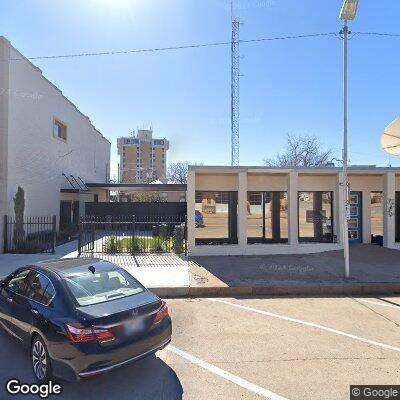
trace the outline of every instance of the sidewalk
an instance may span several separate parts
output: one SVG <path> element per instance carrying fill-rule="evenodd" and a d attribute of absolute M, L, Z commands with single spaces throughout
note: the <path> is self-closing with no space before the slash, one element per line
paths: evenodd
<path fill-rule="evenodd" d="M 128 271 L 147 287 L 159 295 L 167 297 L 180 297 L 191 296 L 195 297 L 230 296 L 287 295 L 356 295 L 400 293 L 400 251 L 388 249 L 373 245 L 355 245 L 350 248 L 351 266 L 351 279 L 344 279 L 343 252 L 339 251 L 301 255 L 247 256 L 214 256 L 194 257 L 188 260 L 184 257 L 173 254 L 149 254 L 141 255 L 119 254 L 94 254 L 94 256 L 115 263 Z M 8 254 L 0 254 L 0 276 L 5 276 L 17 268 L 27 264 L 50 259 L 77 256 L 76 242 L 71 242 L 56 248 L 56 254 L 36 254 L 30 255 Z"/>
<path fill-rule="evenodd" d="M 298 255 L 253 256 L 193 257 L 189 263 L 190 286 L 189 295 L 194 296 L 232 296 L 236 295 L 317 294 L 343 294 L 400 293 L 400 251 L 388 249 L 373 245 L 356 245 L 350 247 L 351 271 L 351 279 L 344 279 L 344 272 L 343 251 L 334 251 L 314 254 Z"/>
<path fill-rule="evenodd" d="M 94 257 L 104 259 L 114 263 L 125 269 L 141 282 L 145 286 L 161 296 L 184 296 L 188 294 L 189 290 L 189 281 L 188 262 L 186 258 L 173 254 L 155 254 L 137 255 L 133 256 L 129 254 L 93 254 Z M 19 267 L 41 261 L 78 256 L 76 240 L 57 247 L 55 254 L 48 253 L 32 254 L 0 254 L 0 277 L 6 276 Z"/>
<path fill-rule="evenodd" d="M 10 253 L 0 254 L 0 277 L 6 276 L 12 272 L 16 269 L 25 265 L 30 264 L 41 261 L 53 259 L 58 259 L 64 257 L 77 257 L 77 241 L 72 241 L 65 244 L 56 247 L 55 254 L 50 253 L 28 254 L 12 254 Z"/>

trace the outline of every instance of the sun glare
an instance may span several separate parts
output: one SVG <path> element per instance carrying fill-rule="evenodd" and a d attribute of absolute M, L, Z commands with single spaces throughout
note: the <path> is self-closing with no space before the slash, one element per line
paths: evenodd
<path fill-rule="evenodd" d="M 115 9 L 127 9 L 134 5 L 135 1 L 137 0 L 91 0 L 91 3 L 100 7 L 105 7 Z"/>

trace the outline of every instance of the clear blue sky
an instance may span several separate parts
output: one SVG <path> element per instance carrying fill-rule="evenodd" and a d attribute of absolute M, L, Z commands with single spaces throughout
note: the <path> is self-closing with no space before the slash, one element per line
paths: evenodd
<path fill-rule="evenodd" d="M 46 77 L 55 83 L 91 119 L 93 123 L 112 143 L 112 172 L 116 172 L 116 137 L 128 134 L 134 129 L 152 124 L 156 135 L 168 138 L 170 142 L 169 161 L 187 160 L 207 164 L 230 164 L 230 47 L 226 46 L 152 53 L 35 61 Z M 0 0 L 0 34 L 6 36 L 25 56 L 32 56 L 158 47 L 230 40 L 230 2 L 223 0 Z M 260 165 L 264 158 L 271 157 L 285 145 L 285 133 L 300 134 L 315 134 L 325 146 L 333 148 L 340 159 L 342 126 L 341 63 L 341 41 L 334 37 L 245 44 L 241 44 L 241 91 L 240 158 L 243 165 Z M 380 136 L 385 126 L 400 114 L 400 38 L 382 38 L 357 35 L 350 42 L 350 101 L 349 108 L 350 158 L 352 163 L 388 165 L 389 157 L 380 150 Z M 338 32 L 341 26 L 338 15 L 342 0 L 235 0 L 237 13 L 242 21 L 241 38 L 246 39 L 318 32 Z M 360 0 L 359 14 L 350 28 L 354 31 L 399 32 L 400 2 L 393 0 Z M 392 165 L 400 165 L 400 159 L 392 157 Z"/>

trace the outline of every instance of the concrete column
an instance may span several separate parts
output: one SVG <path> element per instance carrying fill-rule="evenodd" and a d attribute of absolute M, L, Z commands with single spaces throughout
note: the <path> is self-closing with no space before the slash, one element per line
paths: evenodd
<path fill-rule="evenodd" d="M 195 246 L 195 171 L 188 170 L 187 179 L 187 190 L 186 194 L 187 206 L 187 226 L 188 248 L 189 256 L 192 249 L 193 250 Z"/>
<path fill-rule="evenodd" d="M 238 243 L 241 248 L 245 249 L 247 245 L 247 171 L 243 172 L 239 172 L 238 177 Z"/>
<path fill-rule="evenodd" d="M 289 241 L 290 245 L 298 245 L 298 172 L 294 171 L 291 171 L 288 176 L 289 184 L 288 197 L 289 207 L 288 211 Z"/>
<path fill-rule="evenodd" d="M 4 240 L 3 236 L 4 230 L 4 215 L 8 213 L 8 143 L 8 122 L 10 90 L 9 85 L 9 74 L 10 62 L 3 60 L 8 60 L 10 57 L 10 44 L 4 37 L 0 36 L 0 61 L 0 74 L 0 253 L 2 253 Z"/>
<path fill-rule="evenodd" d="M 369 190 L 364 190 L 366 191 L 362 191 L 362 239 L 363 243 L 371 243 L 371 195 Z"/>
<path fill-rule="evenodd" d="M 344 212 L 343 205 L 344 201 L 343 196 L 344 194 L 342 189 L 343 181 L 343 173 L 339 171 L 338 175 L 337 196 L 336 195 L 337 200 L 335 209 L 336 213 L 335 221 L 337 229 L 336 230 L 337 238 L 337 242 L 342 244 L 343 246 L 343 224 Z"/>
<path fill-rule="evenodd" d="M 395 241 L 395 172 L 387 172 L 384 176 L 384 188 L 383 192 L 384 204 L 384 218 L 383 223 L 384 237 L 383 241 L 384 247 L 390 247 L 394 245 Z"/>

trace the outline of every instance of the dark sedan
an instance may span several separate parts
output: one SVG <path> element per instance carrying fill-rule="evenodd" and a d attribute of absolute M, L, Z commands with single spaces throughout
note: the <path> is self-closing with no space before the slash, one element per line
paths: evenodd
<path fill-rule="evenodd" d="M 97 259 L 79 258 L 44 262 L 19 269 L 0 282 L 0 325 L 29 349 L 34 375 L 39 382 L 43 382 L 54 376 L 70 381 L 88 378 L 150 355 L 163 348 L 170 342 L 172 327 L 166 303 L 142 286 L 139 282 L 123 269 L 109 262 Z"/>

